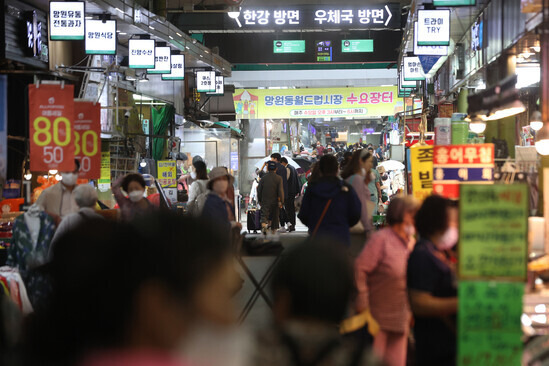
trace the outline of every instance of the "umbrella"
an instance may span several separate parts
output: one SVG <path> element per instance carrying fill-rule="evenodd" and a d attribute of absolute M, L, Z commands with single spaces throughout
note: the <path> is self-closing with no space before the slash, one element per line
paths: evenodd
<path fill-rule="evenodd" d="M 389 171 L 396 170 L 404 170 L 405 168 L 404 164 L 401 163 L 401 162 L 394 160 L 387 160 L 389 161 L 385 161 L 378 164 L 378 167 L 381 166 L 385 168 L 385 170 Z"/>
<path fill-rule="evenodd" d="M 293 159 L 301 168 L 305 172 L 309 170 L 312 164 L 313 163 L 309 160 L 305 158 L 300 157 L 296 157 L 298 158 Z"/>
<path fill-rule="evenodd" d="M 271 160 L 271 156 L 267 156 L 256 163 L 255 166 L 256 168 L 261 169 L 264 163 Z M 295 162 L 292 158 L 288 157 L 285 158 L 288 160 L 288 164 L 292 166 L 297 169 L 299 169 L 301 168 L 299 164 Z"/>

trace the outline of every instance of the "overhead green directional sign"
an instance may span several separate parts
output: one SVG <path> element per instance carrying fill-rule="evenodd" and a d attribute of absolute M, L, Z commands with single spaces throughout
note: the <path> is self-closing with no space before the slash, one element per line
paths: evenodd
<path fill-rule="evenodd" d="M 359 39 L 355 40 L 342 40 L 342 53 L 365 53 L 374 51 L 374 45 L 373 40 L 367 39 Z"/>
<path fill-rule="evenodd" d="M 273 51 L 276 55 L 276 53 L 305 53 L 305 40 L 274 40 L 273 43 Z"/>

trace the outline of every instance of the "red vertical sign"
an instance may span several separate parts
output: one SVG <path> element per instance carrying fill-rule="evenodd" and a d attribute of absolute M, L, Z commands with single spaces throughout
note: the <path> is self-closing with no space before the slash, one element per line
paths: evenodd
<path fill-rule="evenodd" d="M 80 162 L 80 167 L 79 178 L 84 179 L 99 179 L 101 166 L 101 144 L 100 135 L 101 129 L 100 120 L 101 106 L 92 102 L 80 101 L 75 101 L 75 108 L 74 131 L 75 156 Z"/>
<path fill-rule="evenodd" d="M 35 84 L 29 84 L 29 91 L 30 157 L 30 171 L 46 171 L 50 170 L 69 171 L 74 171 L 75 144 L 73 138 L 72 127 L 74 116 L 74 85 L 54 85 L 42 84 L 37 87 Z"/>

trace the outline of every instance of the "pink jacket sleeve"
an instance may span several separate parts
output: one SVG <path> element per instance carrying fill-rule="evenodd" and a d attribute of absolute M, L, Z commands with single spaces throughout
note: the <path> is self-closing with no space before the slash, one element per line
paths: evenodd
<path fill-rule="evenodd" d="M 358 294 L 356 304 L 356 308 L 362 311 L 369 308 L 368 287 L 367 281 L 368 275 L 375 271 L 379 263 L 383 258 L 384 254 L 383 235 L 378 232 L 372 236 L 355 262 L 355 278 Z"/>

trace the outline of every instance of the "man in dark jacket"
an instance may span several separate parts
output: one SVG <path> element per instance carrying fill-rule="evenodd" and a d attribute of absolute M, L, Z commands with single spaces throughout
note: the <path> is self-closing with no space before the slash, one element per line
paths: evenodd
<path fill-rule="evenodd" d="M 282 206 L 284 199 L 283 185 L 282 178 L 276 174 L 277 164 L 273 161 L 269 161 L 267 165 L 268 169 L 268 173 L 263 176 L 260 181 L 257 189 L 258 197 L 258 201 L 261 206 L 261 215 L 262 229 L 264 233 L 269 225 L 273 233 L 278 229 L 279 223 L 279 210 Z"/>
<path fill-rule="evenodd" d="M 295 205 L 295 197 L 300 191 L 299 177 L 295 168 L 289 164 L 287 159 L 283 157 L 281 160 L 281 164 L 286 168 L 289 174 L 288 177 L 288 195 L 285 200 L 284 204 L 285 214 L 285 221 L 289 224 L 288 231 L 290 232 L 295 231 L 296 220 Z"/>
<path fill-rule="evenodd" d="M 298 217 L 309 229 L 309 235 L 321 237 L 327 237 L 350 246 L 350 227 L 354 226 L 360 220 L 361 212 L 361 204 L 357 195 L 353 188 L 337 176 L 338 172 L 338 163 L 336 158 L 332 155 L 326 155 L 321 158 L 319 162 L 319 167 L 322 177 L 316 181 L 310 184 L 303 198 L 302 205 Z"/>

